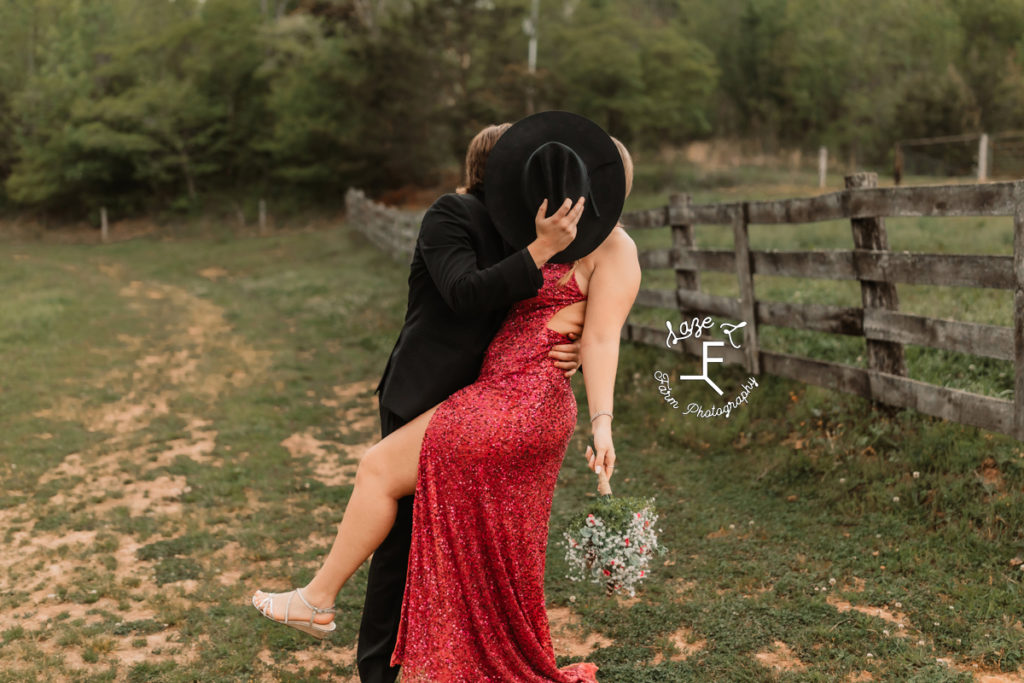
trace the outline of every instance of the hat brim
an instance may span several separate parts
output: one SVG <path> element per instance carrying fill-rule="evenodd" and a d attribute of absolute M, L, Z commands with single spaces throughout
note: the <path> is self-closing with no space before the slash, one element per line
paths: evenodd
<path fill-rule="evenodd" d="M 489 154 L 484 176 L 485 201 L 492 220 L 501 236 L 516 249 L 523 249 L 536 238 L 535 219 L 538 208 L 526 206 L 523 184 L 523 167 L 532 152 L 542 144 L 553 141 L 561 143 L 573 149 L 585 163 L 590 177 L 591 195 L 577 224 L 577 236 L 569 246 L 548 260 L 555 263 L 567 263 L 587 255 L 603 242 L 614 228 L 621 214 L 625 198 L 625 179 L 622 159 L 615 144 L 604 130 L 591 120 L 579 115 L 562 111 L 548 111 L 528 116 L 516 123 L 503 134 Z M 550 216 L 565 198 L 552 198 L 547 209 Z"/>

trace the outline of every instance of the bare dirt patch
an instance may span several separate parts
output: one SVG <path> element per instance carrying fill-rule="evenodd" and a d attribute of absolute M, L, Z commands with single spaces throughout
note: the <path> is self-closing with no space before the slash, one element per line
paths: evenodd
<path fill-rule="evenodd" d="M 807 667 L 795 654 L 792 650 L 785 642 L 777 640 L 773 643 L 771 647 L 763 650 L 754 655 L 755 659 L 762 665 L 778 672 L 801 671 Z"/>
<path fill-rule="evenodd" d="M 334 425 L 341 436 L 371 434 L 367 439 L 354 443 L 347 443 L 319 437 L 317 429 L 309 429 L 293 434 L 281 442 L 293 458 L 310 458 L 313 477 L 318 481 L 329 486 L 339 486 L 353 483 L 359 462 L 370 447 L 377 443 L 379 432 L 379 420 L 378 411 L 372 396 L 375 384 L 366 380 L 333 387 L 334 398 L 321 398 L 321 405 L 335 409 L 336 421 Z"/>
<path fill-rule="evenodd" d="M 197 272 L 202 277 L 203 277 L 215 282 L 219 279 L 229 275 L 228 271 L 220 267 L 207 267 Z"/>
<path fill-rule="evenodd" d="M 600 634 L 595 632 L 583 635 L 585 629 L 580 616 L 567 607 L 549 607 L 547 611 L 550 633 L 555 654 L 576 657 L 587 657 L 596 649 L 611 646 L 613 642 Z"/>
<path fill-rule="evenodd" d="M 681 627 L 669 635 L 669 640 L 676 651 L 666 658 L 662 652 L 658 652 L 652 661 L 652 665 L 657 665 L 665 661 L 684 661 L 693 655 L 705 649 L 707 645 L 707 640 L 698 638 L 694 632 L 689 627 Z"/>
<path fill-rule="evenodd" d="M 841 613 L 854 610 L 863 614 L 881 619 L 895 625 L 901 630 L 910 628 L 910 623 L 905 613 L 889 609 L 888 606 L 884 607 L 869 606 L 863 605 L 855 605 L 834 595 L 829 595 L 826 601 Z M 904 630 L 900 635 L 907 635 Z"/>
<path fill-rule="evenodd" d="M 82 510 L 98 516 L 122 506 L 132 517 L 173 518 L 182 516 L 181 496 L 190 490 L 185 476 L 158 471 L 182 458 L 217 468 L 222 463 L 215 457 L 217 432 L 210 420 L 174 409 L 178 397 L 214 401 L 227 389 L 244 387 L 267 372 L 271 353 L 255 349 L 229 327 L 220 308 L 173 285 L 132 281 L 119 289 L 129 308 L 138 310 L 143 318 L 164 323 L 161 333 L 144 336 L 119 335 L 120 353 L 136 358 L 126 371 L 124 363 L 96 381 L 104 390 L 128 386 L 116 400 L 100 403 L 65 395 L 36 416 L 77 423 L 105 437 L 86 449 L 67 454 L 60 463 L 41 476 L 38 483 L 65 482 L 47 501 L 26 497 L 22 503 L 0 511 L 0 524 L 7 527 L 16 520 L 36 520 L 16 528 L 5 545 L 12 551 L 0 555 L 0 594 L 23 596 L 0 602 L 0 622 L 32 632 L 50 632 L 58 637 L 19 639 L 0 665 L 6 671 L 35 677 L 41 657 L 61 659 L 65 668 L 47 673 L 57 678 L 91 676 L 117 665 L 170 661 L 185 665 L 197 657 L 204 638 L 185 640 L 178 628 L 157 624 L 160 605 L 167 598 L 180 601 L 199 586 L 193 578 L 156 585 L 155 562 L 139 560 L 140 544 L 128 533 L 91 530 L 75 531 L 59 525 L 38 524 L 46 516 L 65 509 Z M 239 581 L 246 562 L 238 543 L 221 548 L 216 557 L 226 569 L 218 578 L 225 586 Z M 119 264 L 100 264 L 99 273 L 123 283 L 126 269 Z M 93 635 L 80 635 L 82 627 L 111 623 L 112 617 L 120 622 Z M 154 432 L 155 419 L 173 418 Z M 210 370 L 209 357 L 217 357 L 216 371 Z M 141 631 L 129 622 L 149 622 Z"/>

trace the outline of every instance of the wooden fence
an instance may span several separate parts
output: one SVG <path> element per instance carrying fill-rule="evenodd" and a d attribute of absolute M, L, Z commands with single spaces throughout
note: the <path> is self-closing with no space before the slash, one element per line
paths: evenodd
<path fill-rule="evenodd" d="M 407 264 L 411 261 L 423 213 L 417 212 L 405 211 L 374 202 L 365 196 L 364 191 L 354 188 L 349 188 L 345 195 L 346 211 L 346 223 L 365 235 L 375 246 L 387 253 L 393 258 Z"/>
<path fill-rule="evenodd" d="M 676 309 L 686 318 L 700 312 L 745 321 L 742 349 L 724 348 L 724 361 L 743 365 L 751 374 L 768 373 L 861 396 L 871 400 L 1015 436 L 1024 441 L 1024 181 L 971 185 L 877 188 L 877 174 L 857 174 L 846 178 L 846 190 L 814 197 L 784 200 L 692 205 L 684 195 L 676 195 L 666 207 L 623 214 L 622 221 L 630 230 L 670 228 L 673 247 L 641 252 L 641 268 L 675 270 L 675 290 L 640 290 L 636 305 Z M 1014 256 L 890 253 L 883 218 L 920 216 L 1014 216 Z M 1010 401 L 908 379 L 904 357 L 904 343 L 1015 362 L 1014 400 Z M 1014 327 L 1009 327 L 953 321 L 899 313 L 896 283 L 1005 289 L 1014 290 Z M 423 213 L 403 211 L 371 202 L 360 190 L 350 189 L 346 195 L 348 222 L 394 258 L 409 263 Z M 860 336 L 866 339 L 866 368 L 759 349 L 758 334 L 760 325 Z M 749 224 L 798 224 L 839 219 L 851 220 L 853 250 L 806 251 L 753 251 L 749 245 Z M 862 307 L 845 307 L 756 299 L 753 275 L 861 281 Z M 697 249 L 694 225 L 730 225 L 734 238 L 733 251 Z M 732 272 L 738 277 L 739 299 L 703 293 L 700 287 L 700 271 Z M 667 330 L 627 322 L 622 331 L 623 338 L 664 348 Z M 700 356 L 700 341 L 691 338 L 682 342 L 684 350 Z"/>
<path fill-rule="evenodd" d="M 693 205 L 682 195 L 674 196 L 669 206 L 624 214 L 622 221 L 630 230 L 671 227 L 673 247 L 641 252 L 641 268 L 675 270 L 675 290 L 640 290 L 637 305 L 676 309 L 688 317 L 698 312 L 747 321 L 741 351 L 726 347 L 725 361 L 742 363 L 752 375 L 763 372 L 858 395 L 888 405 L 910 408 L 926 414 L 1015 436 L 1024 441 L 1024 181 L 971 185 L 877 188 L 877 175 L 864 173 L 846 177 L 846 190 L 809 198 Z M 883 218 L 922 216 L 1014 216 L 1014 256 L 890 253 Z M 907 378 L 903 344 L 912 344 L 1015 362 L 1014 401 L 938 386 Z M 923 317 L 899 312 L 896 283 L 1009 289 L 1014 291 L 1014 324 L 1012 328 Z M 758 347 L 758 330 L 761 324 L 865 337 L 867 349 L 866 368 L 762 350 Z M 849 218 L 853 235 L 853 249 L 824 251 L 753 251 L 748 244 L 749 224 L 796 224 Z M 758 300 L 755 295 L 753 275 L 861 281 L 862 308 Z M 730 225 L 735 239 L 733 251 L 698 249 L 692 226 L 701 224 Z M 739 299 L 702 293 L 699 284 L 699 271 L 735 272 L 739 286 Z M 667 331 L 627 322 L 622 338 L 664 347 Z M 691 338 L 685 350 L 699 354 L 700 349 Z"/>

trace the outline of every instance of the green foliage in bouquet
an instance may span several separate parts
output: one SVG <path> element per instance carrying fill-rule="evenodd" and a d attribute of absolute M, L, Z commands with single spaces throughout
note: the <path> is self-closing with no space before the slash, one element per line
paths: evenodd
<path fill-rule="evenodd" d="M 653 498 L 623 497 L 614 498 L 609 495 L 601 497 L 585 510 L 571 520 L 564 535 L 565 557 L 570 569 L 569 578 L 575 581 L 590 581 L 605 585 L 607 596 L 621 590 L 634 597 L 638 584 L 649 575 L 650 560 L 655 555 L 664 554 L 665 550 L 658 542 L 657 516 Z"/>

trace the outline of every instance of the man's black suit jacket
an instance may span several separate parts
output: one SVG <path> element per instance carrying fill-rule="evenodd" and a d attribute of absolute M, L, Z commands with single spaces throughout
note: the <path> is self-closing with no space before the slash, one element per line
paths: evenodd
<path fill-rule="evenodd" d="M 411 264 L 408 305 L 404 324 L 377 389 L 382 405 L 406 420 L 413 419 L 477 378 L 486 349 L 514 302 L 535 296 L 543 283 L 543 276 L 526 248 L 516 251 L 503 240 L 493 225 L 479 194 L 445 194 L 432 205 L 423 218 Z"/>

